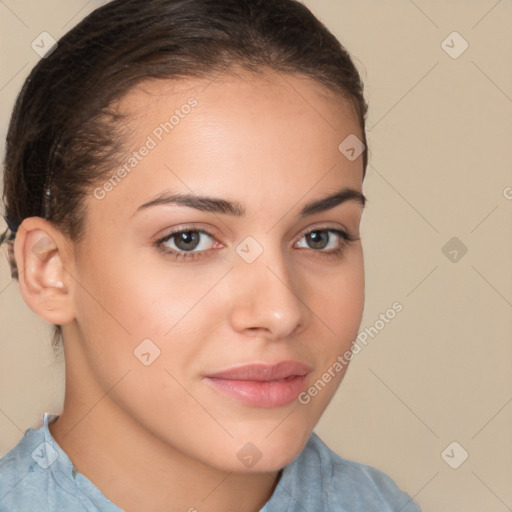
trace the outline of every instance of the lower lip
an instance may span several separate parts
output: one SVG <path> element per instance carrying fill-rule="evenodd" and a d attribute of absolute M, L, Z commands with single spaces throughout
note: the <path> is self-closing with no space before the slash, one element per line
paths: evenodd
<path fill-rule="evenodd" d="M 305 387 L 306 376 L 295 376 L 295 377 L 283 380 L 275 381 L 259 381 L 235 380 L 206 377 L 206 382 L 227 397 L 232 398 L 246 405 L 263 408 L 275 408 L 283 406 L 295 400 Z"/>

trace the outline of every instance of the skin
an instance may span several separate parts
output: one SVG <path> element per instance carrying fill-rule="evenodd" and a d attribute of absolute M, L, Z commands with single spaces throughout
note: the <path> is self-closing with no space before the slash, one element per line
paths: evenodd
<path fill-rule="evenodd" d="M 296 402 L 274 408 L 251 407 L 228 398 L 206 384 L 202 376 L 241 364 L 298 361 L 311 366 L 306 388 L 312 385 L 351 346 L 360 325 L 364 300 L 363 252 L 360 240 L 348 243 L 332 232 L 326 249 L 312 248 L 304 234 L 313 230 L 343 229 L 358 237 L 363 207 L 353 200 L 303 218 L 298 215 L 303 206 L 347 187 L 362 192 L 362 156 L 351 162 L 337 148 L 350 133 L 363 138 L 353 106 L 308 78 L 271 72 L 264 75 L 245 74 L 212 80 L 162 81 L 137 86 L 117 107 L 130 115 L 127 122 L 131 130 L 125 145 L 129 152 L 139 149 L 158 125 L 193 95 L 199 104 L 102 200 L 87 195 L 86 236 L 78 246 L 47 221 L 36 217 L 25 219 L 16 237 L 15 254 L 21 269 L 20 288 L 27 304 L 46 320 L 63 326 L 67 386 L 63 413 L 50 427 L 51 433 L 79 471 L 86 476 L 111 500 L 126 511 L 258 511 L 271 496 L 282 468 L 299 454 L 342 379 L 342 371 L 306 406 Z M 165 191 L 199 194 L 239 202 L 247 211 L 243 217 L 207 212 L 179 205 L 160 205 L 137 212 L 138 207 Z M 205 228 L 213 238 L 201 234 L 201 256 L 194 260 L 177 260 L 155 247 L 155 241 L 181 227 Z M 253 263 L 246 263 L 235 250 L 247 236 L 253 237 L 264 251 Z M 147 367 L 133 354 L 145 338 L 159 347 L 160 355 Z M 263 454 L 252 468 L 243 465 L 236 454 L 249 441 Z M 341 255 L 331 257 L 326 252 L 343 244 Z M 168 248 L 177 250 L 177 239 L 167 241 Z"/>

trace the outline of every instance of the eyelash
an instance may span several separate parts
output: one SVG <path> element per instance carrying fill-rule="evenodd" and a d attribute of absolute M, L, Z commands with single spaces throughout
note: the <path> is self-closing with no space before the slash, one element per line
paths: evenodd
<path fill-rule="evenodd" d="M 170 233 L 164 237 L 157 240 L 154 245 L 166 255 L 177 261 L 182 260 L 190 260 L 194 261 L 204 256 L 210 250 L 198 251 L 177 251 L 170 249 L 163 244 L 181 233 L 201 233 L 215 240 L 214 236 L 203 229 L 186 227 L 177 230 Z M 360 240 L 360 238 L 352 235 L 345 231 L 333 228 L 323 227 L 319 227 L 306 232 L 302 235 L 301 239 L 309 234 L 317 232 L 323 232 L 334 233 L 340 237 L 342 241 L 336 249 L 327 251 L 320 249 L 309 249 L 315 252 L 322 253 L 325 257 L 332 258 L 340 258 L 348 244 Z"/>

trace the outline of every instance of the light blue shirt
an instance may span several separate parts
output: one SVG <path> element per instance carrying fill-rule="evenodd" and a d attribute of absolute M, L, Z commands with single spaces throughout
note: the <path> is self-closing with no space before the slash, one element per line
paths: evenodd
<path fill-rule="evenodd" d="M 344 459 L 331 451 L 314 432 L 300 455 L 284 468 L 281 478 L 272 496 L 260 512 L 420 512 L 419 508 L 407 494 L 403 493 L 387 475 L 372 467 Z M 59 416 L 45 412 L 43 426 L 37 429 L 28 428 L 22 439 L 0 461 L 0 512 L 98 512 L 123 512 L 120 508 L 106 498 L 96 486 L 83 475 L 74 470 L 72 462 L 51 435 L 47 425 Z"/>

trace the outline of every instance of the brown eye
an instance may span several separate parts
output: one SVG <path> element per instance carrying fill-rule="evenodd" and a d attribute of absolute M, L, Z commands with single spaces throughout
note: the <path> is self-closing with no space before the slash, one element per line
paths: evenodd
<path fill-rule="evenodd" d="M 314 229 L 304 234 L 299 242 L 298 248 L 303 249 L 312 249 L 312 251 L 307 251 L 312 254 L 329 258 L 342 258 L 350 243 L 361 239 L 360 238 L 342 230 L 327 227 Z"/>
<path fill-rule="evenodd" d="M 356 238 L 341 230 L 329 228 L 318 228 L 304 234 L 301 240 L 306 240 L 306 246 L 302 245 L 300 248 L 307 248 L 325 252 L 331 252 L 344 245 L 346 242 L 355 240 Z"/>
<path fill-rule="evenodd" d="M 181 250 L 187 251 L 192 250 L 196 248 L 200 240 L 200 234 L 196 232 L 192 231 L 188 231 L 186 232 L 182 232 L 178 234 L 173 235 L 174 242 L 177 247 Z"/>
<path fill-rule="evenodd" d="M 328 243 L 330 237 L 327 231 L 318 230 L 310 232 L 305 236 L 308 243 L 311 248 L 316 249 L 324 249 Z"/>
<path fill-rule="evenodd" d="M 189 228 L 175 231 L 155 242 L 155 246 L 166 254 L 171 256 L 176 259 L 196 259 L 203 256 L 213 247 L 215 240 L 211 234 L 201 229 L 193 229 Z"/>

